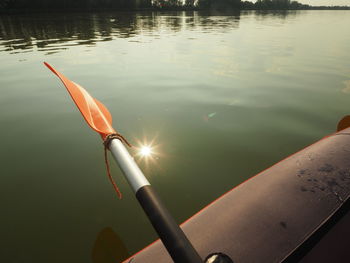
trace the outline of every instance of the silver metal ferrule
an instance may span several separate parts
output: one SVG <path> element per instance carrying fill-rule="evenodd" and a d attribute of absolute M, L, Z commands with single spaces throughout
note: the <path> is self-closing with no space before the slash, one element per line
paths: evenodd
<path fill-rule="evenodd" d="M 133 157 L 129 153 L 127 149 L 119 139 L 114 139 L 109 143 L 109 148 L 114 158 L 118 164 L 120 168 L 124 174 L 128 182 L 132 188 L 135 193 L 142 187 L 146 185 L 150 185 L 150 184 L 138 166 L 135 162 Z"/>

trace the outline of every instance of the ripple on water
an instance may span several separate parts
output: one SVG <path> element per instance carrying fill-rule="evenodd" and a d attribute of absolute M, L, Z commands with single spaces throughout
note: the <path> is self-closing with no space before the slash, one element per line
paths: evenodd
<path fill-rule="evenodd" d="M 347 80 L 342 83 L 346 86 L 342 89 L 343 94 L 344 93 L 350 93 L 350 80 Z"/>

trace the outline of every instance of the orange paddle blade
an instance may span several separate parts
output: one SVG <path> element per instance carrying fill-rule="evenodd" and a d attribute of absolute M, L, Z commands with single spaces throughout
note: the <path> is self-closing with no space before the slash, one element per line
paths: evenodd
<path fill-rule="evenodd" d="M 112 126 L 112 117 L 107 108 L 100 102 L 92 97 L 84 88 L 65 77 L 65 76 L 56 70 L 50 65 L 45 62 L 44 63 L 54 74 L 58 76 L 68 91 L 79 110 L 90 127 L 101 135 L 103 139 L 110 134 L 116 133 Z"/>

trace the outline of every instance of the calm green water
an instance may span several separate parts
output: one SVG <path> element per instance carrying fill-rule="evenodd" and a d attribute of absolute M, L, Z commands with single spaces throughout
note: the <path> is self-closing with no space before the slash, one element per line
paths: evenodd
<path fill-rule="evenodd" d="M 117 200 L 106 175 L 100 138 L 86 126 L 60 81 L 41 63 L 46 60 L 70 78 L 81 85 L 108 107 L 114 118 L 115 127 L 135 144 L 141 141 L 152 142 L 156 146 L 153 160 L 137 159 L 147 176 L 180 223 L 210 202 L 241 182 L 292 153 L 334 131 L 339 119 L 350 112 L 350 11 L 301 11 L 280 13 L 243 12 L 223 15 L 193 12 L 163 13 L 42 14 L 0 17 L 0 124 L 1 189 L 0 194 L 0 257 L 2 262 L 112 262 L 107 260 L 96 260 L 96 255 L 107 253 L 96 249 L 95 242 L 101 230 L 109 226 L 119 236 L 130 253 L 134 253 L 157 238 L 116 165 L 112 164 L 113 173 L 124 195 L 123 200 Z"/>

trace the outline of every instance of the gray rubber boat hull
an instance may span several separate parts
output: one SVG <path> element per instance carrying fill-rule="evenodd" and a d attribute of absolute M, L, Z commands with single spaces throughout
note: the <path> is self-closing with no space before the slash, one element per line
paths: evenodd
<path fill-rule="evenodd" d="M 350 227 L 350 218 L 348 214 L 350 187 L 350 127 L 338 133 L 329 136 L 276 164 L 233 189 L 209 205 L 181 225 L 182 228 L 203 259 L 208 255 L 214 252 L 221 252 L 230 256 L 235 263 L 270 262 L 297 262 L 309 252 L 309 257 L 316 244 L 321 243 L 326 233 L 335 227 L 337 222 L 343 218 L 347 220 L 338 231 L 343 232 Z M 162 244 L 159 240 L 125 261 L 135 263 L 167 263 L 173 262 Z M 338 248 L 345 242 L 350 242 L 349 236 L 346 241 L 342 240 L 337 246 Z M 341 257 L 349 251 L 335 251 L 335 254 L 343 253 Z M 350 262 L 350 258 L 346 258 L 342 262 Z M 323 250 L 319 249 L 318 256 Z M 327 262 L 341 262 L 339 260 Z"/>

